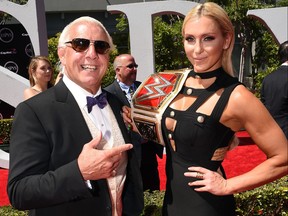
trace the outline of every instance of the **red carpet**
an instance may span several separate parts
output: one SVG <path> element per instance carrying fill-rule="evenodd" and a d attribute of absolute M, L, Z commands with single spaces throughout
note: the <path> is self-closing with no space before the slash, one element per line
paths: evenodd
<path fill-rule="evenodd" d="M 8 170 L 4 169 L 1 169 L 0 167 L 0 206 L 5 206 L 10 204 L 8 199 L 6 190 L 8 177 Z"/>
<path fill-rule="evenodd" d="M 241 174 L 252 169 L 263 161 L 264 161 L 266 156 L 260 151 L 256 145 L 254 145 L 253 141 L 245 131 L 237 133 L 237 137 L 238 137 L 240 141 L 240 145 L 233 150 L 229 151 L 223 163 L 224 168 L 226 172 L 228 178 Z M 8 200 L 6 191 L 8 174 L 8 170 L 0 169 L 0 206 L 10 205 Z M 165 190 L 166 179 L 165 172 L 165 167 L 166 155 L 164 155 L 162 159 L 158 158 L 158 163 L 159 163 L 158 167 L 159 171 L 161 184 L 160 187 L 161 190 Z"/>

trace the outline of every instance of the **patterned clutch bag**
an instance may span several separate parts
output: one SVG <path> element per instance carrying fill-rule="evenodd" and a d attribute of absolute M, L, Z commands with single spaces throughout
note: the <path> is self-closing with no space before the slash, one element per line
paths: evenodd
<path fill-rule="evenodd" d="M 175 97 L 181 89 L 186 79 L 190 69 L 180 69 L 182 70 L 166 71 L 152 74 L 139 86 L 134 94 L 132 99 L 131 110 L 131 116 L 140 134 L 146 139 L 151 140 L 160 144 L 165 145 L 162 134 L 161 125 L 161 121 L 162 115 L 165 110 L 170 103 Z"/>

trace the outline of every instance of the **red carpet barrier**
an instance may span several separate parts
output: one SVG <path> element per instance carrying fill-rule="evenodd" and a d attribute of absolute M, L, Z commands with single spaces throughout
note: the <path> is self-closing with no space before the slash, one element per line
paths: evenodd
<path fill-rule="evenodd" d="M 264 161 L 266 157 L 253 142 L 247 133 L 245 131 L 237 133 L 237 138 L 238 136 L 241 144 L 234 149 L 228 152 L 224 161 L 223 164 L 226 174 L 228 178 L 241 174 L 248 171 L 252 169 L 263 161 Z M 6 191 L 8 175 L 8 170 L 4 169 L 0 169 L 0 206 L 4 206 L 9 205 L 9 202 Z M 158 166 L 160 178 L 160 189 L 165 191 L 166 178 L 165 173 L 165 169 L 166 155 L 164 155 L 162 159 L 158 158 Z"/>

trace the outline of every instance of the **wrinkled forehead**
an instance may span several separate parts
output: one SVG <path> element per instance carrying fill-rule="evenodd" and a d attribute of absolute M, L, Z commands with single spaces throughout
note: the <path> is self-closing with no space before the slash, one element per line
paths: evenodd
<path fill-rule="evenodd" d="M 73 22 L 66 26 L 62 32 L 59 39 L 59 45 L 60 47 L 64 45 L 66 41 L 70 41 L 76 37 L 80 38 L 84 38 L 92 40 L 95 39 L 99 40 L 101 38 L 97 39 L 96 37 L 100 37 L 105 41 L 109 40 L 108 33 L 104 30 L 102 26 L 95 21 L 84 21 L 82 20 L 77 22 Z"/>

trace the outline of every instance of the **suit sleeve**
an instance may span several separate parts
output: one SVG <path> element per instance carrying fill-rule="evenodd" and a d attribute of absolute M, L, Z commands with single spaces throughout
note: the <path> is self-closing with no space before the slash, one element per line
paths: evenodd
<path fill-rule="evenodd" d="M 16 110 L 12 128 L 10 147 L 10 166 L 8 184 L 7 188 L 10 201 L 13 206 L 18 209 L 28 209 L 45 207 L 71 201 L 73 200 L 92 196 L 86 186 L 78 167 L 77 160 L 75 159 L 58 167 L 54 166 L 56 158 L 51 156 L 54 152 L 55 142 L 52 135 L 54 130 L 47 130 L 48 125 L 44 126 L 39 117 L 29 105 L 30 104 L 24 102 L 19 105 Z M 45 111 L 43 111 L 42 115 L 46 115 Z"/>

